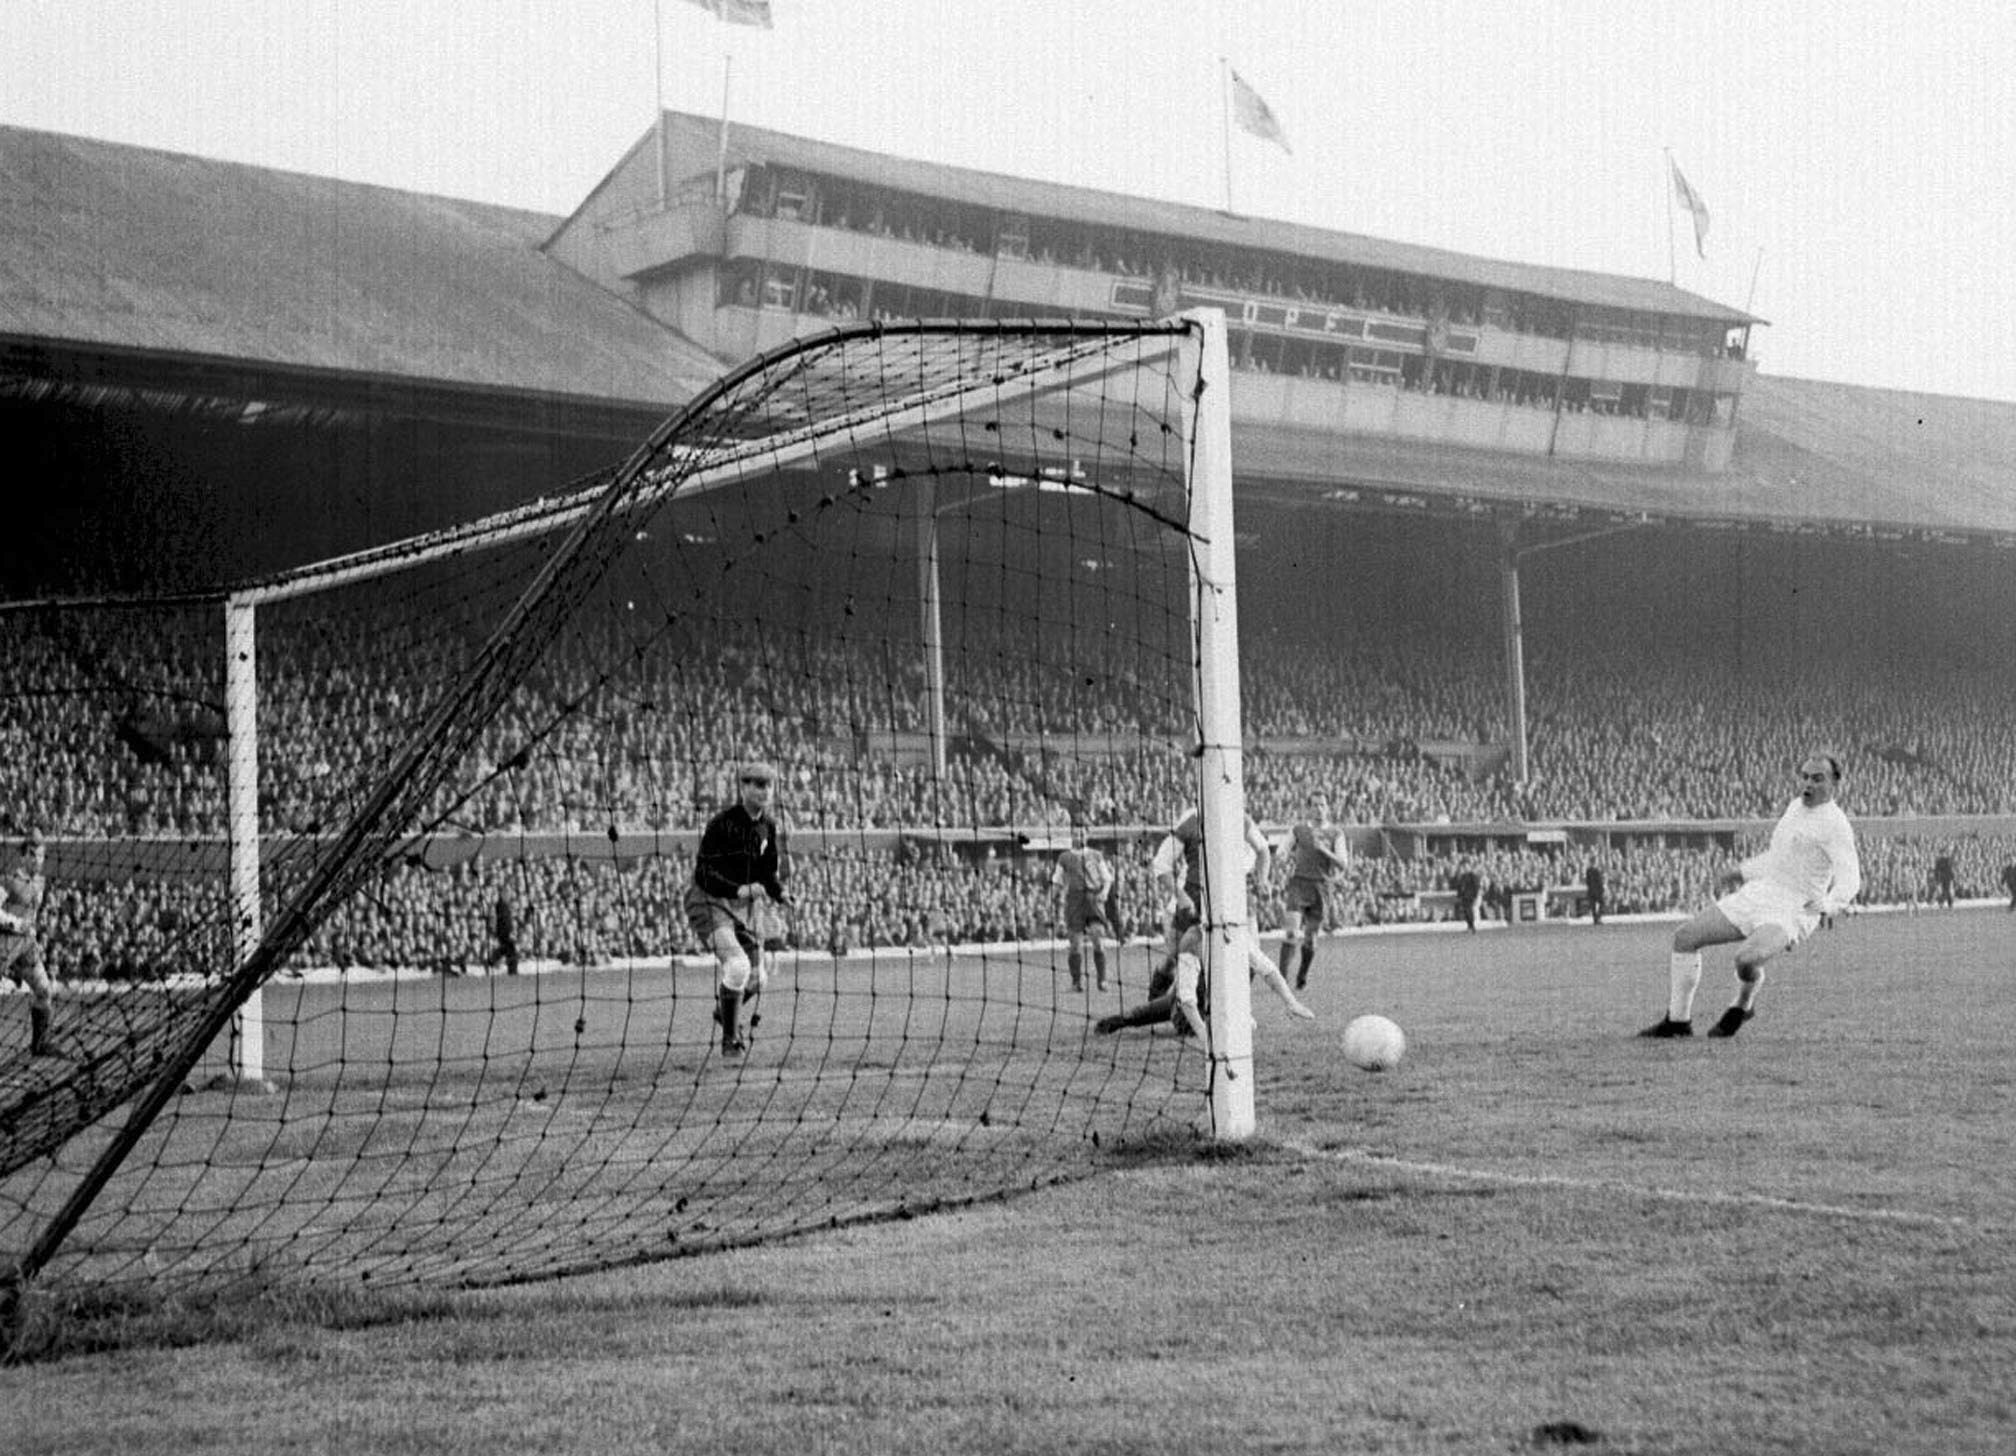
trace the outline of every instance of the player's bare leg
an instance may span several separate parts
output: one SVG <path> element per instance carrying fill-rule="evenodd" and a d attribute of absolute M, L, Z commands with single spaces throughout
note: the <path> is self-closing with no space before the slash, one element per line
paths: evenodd
<path fill-rule="evenodd" d="M 1266 983 L 1283 1002 L 1290 1014 L 1300 1019 L 1314 1019 L 1315 1013 L 1297 998 L 1288 985 L 1279 968 L 1259 948 L 1257 942 L 1249 941 L 1248 952 L 1249 970 L 1254 977 Z"/>
<path fill-rule="evenodd" d="M 726 1056 L 739 1056 L 747 1049 L 741 1028 L 742 999 L 754 969 L 733 925 L 715 927 L 710 938 L 712 950 L 720 967 L 715 1018 L 720 1030 L 720 1050 Z"/>
<path fill-rule="evenodd" d="M 1735 969 L 1737 984 L 1736 997 L 1708 1033 L 1711 1037 L 1724 1038 L 1733 1037 L 1754 1014 L 1755 1001 L 1765 976 L 1764 964 L 1790 947 L 1790 937 L 1783 927 L 1766 924 L 1747 938 L 1737 952 Z"/>
<path fill-rule="evenodd" d="M 1669 999 L 1664 1017 L 1639 1033 L 1642 1038 L 1667 1039 L 1692 1036 L 1692 1005 L 1702 974 L 1701 951 L 1707 947 L 1744 940 L 1743 934 L 1718 907 L 1710 904 L 1676 929 L 1672 938 L 1669 965 Z"/>

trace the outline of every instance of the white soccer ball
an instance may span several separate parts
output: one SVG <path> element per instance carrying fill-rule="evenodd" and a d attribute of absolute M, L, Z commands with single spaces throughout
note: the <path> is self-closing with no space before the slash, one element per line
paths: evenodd
<path fill-rule="evenodd" d="M 1384 1016 L 1367 1014 L 1357 1017 L 1345 1027 L 1342 1044 L 1345 1057 L 1355 1067 L 1370 1072 L 1381 1072 L 1396 1067 L 1405 1052 L 1405 1035 L 1397 1024 Z"/>

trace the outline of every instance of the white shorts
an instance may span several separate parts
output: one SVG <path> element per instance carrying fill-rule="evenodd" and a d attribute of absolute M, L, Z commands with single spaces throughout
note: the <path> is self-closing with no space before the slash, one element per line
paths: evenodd
<path fill-rule="evenodd" d="M 1817 928 L 1820 917 L 1808 909 L 1801 893 L 1763 881 L 1752 881 L 1716 902 L 1718 910 L 1747 938 L 1763 926 L 1778 926 L 1787 935 L 1787 948 L 1797 944 Z"/>

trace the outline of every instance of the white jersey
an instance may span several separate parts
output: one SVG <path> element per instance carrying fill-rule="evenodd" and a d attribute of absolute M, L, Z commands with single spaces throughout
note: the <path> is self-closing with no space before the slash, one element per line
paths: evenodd
<path fill-rule="evenodd" d="M 1821 914 L 1836 914 L 1855 898 L 1862 885 L 1858 851 L 1850 821 L 1833 800 L 1809 809 L 1801 798 L 1794 798 L 1775 826 L 1767 850 L 1743 862 L 1741 869 L 1746 882 L 1763 882 L 1798 896 L 1802 904 L 1813 906 Z"/>

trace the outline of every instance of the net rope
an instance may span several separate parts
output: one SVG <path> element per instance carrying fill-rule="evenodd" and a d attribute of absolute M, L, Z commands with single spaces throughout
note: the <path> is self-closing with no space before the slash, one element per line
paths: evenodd
<path fill-rule="evenodd" d="M 249 951 L 230 890 L 225 610 L 219 601 L 60 603 L 0 613 L 22 759 L 0 769 L 13 834 L 39 829 L 51 855 L 33 942 L 54 979 L 55 1057 L 31 1055 L 22 996 L 0 997 L 0 1253 L 48 1290 L 167 1289 L 218 1294 L 253 1285 L 480 1286 L 583 1271 L 963 1203 L 1076 1175 L 1127 1141 L 1193 1127 L 1207 1111 L 1200 1054 L 1162 1035 L 1096 1036 L 1095 1016 L 1143 997 L 1160 915 L 1145 866 L 1158 836 L 1194 798 L 1195 664 L 1189 610 L 1182 324 L 1125 327 L 989 324 L 854 325 L 751 361 L 672 420 L 619 469 L 508 518 L 253 585 L 260 843 L 259 932 Z M 735 795 L 735 763 L 773 762 L 791 908 L 763 930 L 769 977 L 747 1055 L 724 1058 L 713 1018 L 717 970 L 680 912 L 699 829 Z M 1087 955 L 1074 988 L 1060 936 L 1055 856 L 1072 843 L 1098 846 L 1117 864 L 1120 929 L 1103 989 Z M 266 1092 L 233 1074 L 230 1019 L 256 991 Z"/>

